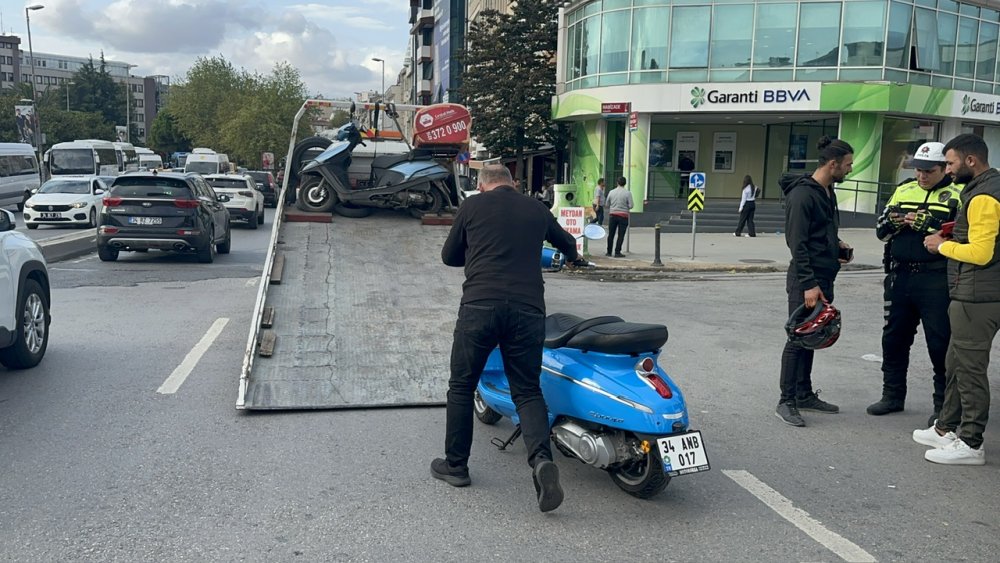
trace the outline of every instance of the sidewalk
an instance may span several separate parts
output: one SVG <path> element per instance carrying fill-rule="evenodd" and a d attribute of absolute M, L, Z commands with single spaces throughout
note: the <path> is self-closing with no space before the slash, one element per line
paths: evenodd
<path fill-rule="evenodd" d="M 758 232 L 756 238 L 736 237 L 731 233 L 697 233 L 694 238 L 694 256 L 692 260 L 692 235 L 688 233 L 661 233 L 661 250 L 660 259 L 664 266 L 652 266 L 655 251 L 654 228 L 640 228 L 629 229 L 623 249 L 626 258 L 605 257 L 608 240 L 588 241 L 589 259 L 601 269 L 624 270 L 673 271 L 726 271 L 765 272 L 786 271 L 790 258 L 790 252 L 786 245 L 784 235 L 771 232 L 764 233 Z M 855 248 L 854 261 L 843 269 L 881 269 L 884 243 L 876 239 L 874 227 L 870 229 L 840 229 L 840 238 Z"/>

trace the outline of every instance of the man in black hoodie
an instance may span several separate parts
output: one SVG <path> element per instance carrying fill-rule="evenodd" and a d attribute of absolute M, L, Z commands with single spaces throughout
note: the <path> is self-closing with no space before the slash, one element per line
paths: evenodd
<path fill-rule="evenodd" d="M 848 261 L 840 259 L 840 249 L 850 249 L 848 245 L 838 238 L 839 214 L 833 184 L 841 182 L 852 171 L 853 148 L 842 140 L 822 137 L 818 144 L 818 167 L 812 175 L 784 177 L 781 182 L 786 202 L 786 243 L 792 253 L 786 280 L 789 316 L 804 303 L 807 308 L 814 308 L 820 301 L 833 302 L 833 285 L 841 263 Z M 799 410 L 833 414 L 839 412 L 839 407 L 821 400 L 812 388 L 811 375 L 814 352 L 787 341 L 782 354 L 780 383 L 781 397 L 775 413 L 785 423 L 794 426 L 806 426 Z"/>

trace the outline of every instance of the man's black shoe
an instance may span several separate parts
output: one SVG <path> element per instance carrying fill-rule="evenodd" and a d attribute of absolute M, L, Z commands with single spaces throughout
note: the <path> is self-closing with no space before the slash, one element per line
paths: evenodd
<path fill-rule="evenodd" d="M 609 252 L 608 252 L 606 253 L 605 254 L 606 257 L 610 257 L 613 255 Z"/>
<path fill-rule="evenodd" d="M 869 415 L 880 416 L 896 412 L 902 412 L 904 409 L 904 402 L 900 400 L 884 397 L 881 400 L 868 406 L 866 411 Z"/>
<path fill-rule="evenodd" d="M 819 399 L 818 394 L 822 391 L 817 391 L 795 401 L 799 410 L 813 412 L 817 412 L 827 414 L 832 414 L 839 413 L 839 407 Z"/>
<path fill-rule="evenodd" d="M 615 252 L 614 257 L 619 258 L 623 258 L 627 257 L 623 254 L 621 253 L 616 253 Z"/>
<path fill-rule="evenodd" d="M 777 417 L 787 424 L 798 427 L 802 427 L 806 426 L 805 422 L 794 403 L 790 401 L 788 402 L 783 402 L 778 404 L 775 413 Z"/>
<path fill-rule="evenodd" d="M 443 481 L 455 487 L 462 487 L 469 486 L 471 482 L 467 469 L 451 468 L 445 459 L 437 458 L 432 461 L 430 469 L 431 475 L 435 478 Z"/>
<path fill-rule="evenodd" d="M 535 465 L 533 475 L 534 484 L 536 489 L 539 508 L 542 512 L 548 512 L 557 508 L 563 502 L 564 494 L 559 482 L 559 473 L 558 466 L 551 461 L 546 460 L 540 462 Z"/>

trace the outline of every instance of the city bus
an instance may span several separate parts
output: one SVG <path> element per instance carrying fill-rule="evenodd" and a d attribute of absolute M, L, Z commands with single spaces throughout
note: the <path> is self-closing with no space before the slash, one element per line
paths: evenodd
<path fill-rule="evenodd" d="M 139 169 L 139 160 L 136 149 L 132 144 L 125 142 L 113 142 L 116 152 L 116 158 L 118 162 L 119 172 L 122 173 Z"/>
<path fill-rule="evenodd" d="M 74 140 L 53 145 L 44 155 L 43 160 L 49 176 L 68 175 L 91 175 L 116 176 L 121 173 L 116 148 L 112 142 L 100 140 Z"/>

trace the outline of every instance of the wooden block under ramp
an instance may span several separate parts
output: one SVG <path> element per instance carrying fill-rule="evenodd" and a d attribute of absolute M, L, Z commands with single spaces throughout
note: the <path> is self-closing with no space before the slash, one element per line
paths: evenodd
<path fill-rule="evenodd" d="M 421 225 L 443 225 L 448 226 L 453 225 L 454 215 L 450 214 L 443 214 L 439 215 L 435 214 L 425 214 L 421 220 Z"/>
<path fill-rule="evenodd" d="M 265 330 L 261 332 L 259 342 L 259 355 L 263 357 L 271 357 L 273 354 L 277 339 L 277 334 L 271 330 Z"/>
<path fill-rule="evenodd" d="M 275 315 L 275 311 L 274 307 L 269 306 L 264 308 L 263 312 L 260 326 L 263 328 L 270 328 L 273 326 Z"/>
<path fill-rule="evenodd" d="M 289 208 L 284 211 L 284 221 L 293 222 L 307 222 L 332 223 L 332 217 L 331 213 L 327 212 L 320 213 L 316 212 L 301 211 L 296 208 Z"/>
<path fill-rule="evenodd" d="M 282 253 L 276 253 L 275 255 L 270 274 L 270 284 L 280 285 L 283 272 L 284 261 L 284 257 Z"/>

